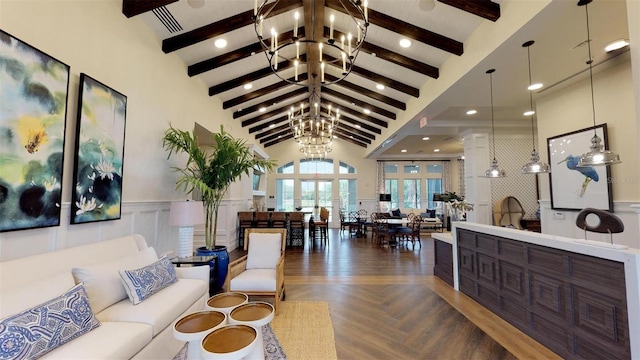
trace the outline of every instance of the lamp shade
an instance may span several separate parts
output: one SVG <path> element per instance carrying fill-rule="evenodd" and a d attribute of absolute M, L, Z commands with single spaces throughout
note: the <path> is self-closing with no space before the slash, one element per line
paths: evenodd
<path fill-rule="evenodd" d="M 204 209 L 202 201 L 190 201 L 179 201 L 171 203 L 169 218 L 169 225 L 178 226 L 190 226 L 204 224 Z"/>

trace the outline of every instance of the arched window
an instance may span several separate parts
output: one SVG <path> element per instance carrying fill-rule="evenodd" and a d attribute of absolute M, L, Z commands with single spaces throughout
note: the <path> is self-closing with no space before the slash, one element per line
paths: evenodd
<path fill-rule="evenodd" d="M 300 162 L 300 169 L 299 174 L 333 174 L 334 172 L 333 164 L 334 164 L 332 159 L 315 160 L 301 159 Z"/>
<path fill-rule="evenodd" d="M 342 174 L 356 174 L 356 168 L 348 164 L 341 161 L 339 163 L 339 173 Z"/>
<path fill-rule="evenodd" d="M 277 168 L 277 173 L 280 174 L 293 174 L 294 172 L 294 162 L 292 161 Z"/>

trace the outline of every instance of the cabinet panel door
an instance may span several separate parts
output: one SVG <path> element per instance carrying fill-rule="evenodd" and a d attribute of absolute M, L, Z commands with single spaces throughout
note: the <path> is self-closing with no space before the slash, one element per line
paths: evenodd
<path fill-rule="evenodd" d="M 475 254 L 472 250 L 464 248 L 459 248 L 458 255 L 459 253 L 459 270 L 461 274 L 468 277 L 472 279 L 476 279 L 475 262 Z"/>

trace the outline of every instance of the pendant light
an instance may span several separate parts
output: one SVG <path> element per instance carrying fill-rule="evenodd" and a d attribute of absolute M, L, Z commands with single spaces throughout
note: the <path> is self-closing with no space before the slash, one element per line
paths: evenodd
<path fill-rule="evenodd" d="M 531 115 L 531 127 L 533 147 L 530 162 L 527 163 L 522 167 L 521 172 L 525 174 L 550 173 L 550 168 L 548 164 L 540 161 L 539 155 L 536 149 L 536 141 L 534 129 L 534 120 L 535 112 L 533 104 L 533 90 L 531 90 L 532 81 L 531 70 L 530 46 L 534 44 L 533 40 L 524 43 L 522 46 L 527 48 L 528 62 L 529 85 L 528 85 L 530 101 L 530 107 L 529 112 Z"/>
<path fill-rule="evenodd" d="M 493 152 L 494 156 L 491 165 L 484 173 L 484 177 L 491 178 L 501 178 L 506 176 L 506 173 L 503 169 L 499 168 L 498 163 L 495 156 L 496 153 L 495 148 L 495 132 L 494 119 L 493 96 L 492 73 L 495 72 L 495 69 L 490 69 L 485 72 L 489 74 L 490 82 L 491 113 L 492 132 Z"/>
<path fill-rule="evenodd" d="M 577 5 L 585 7 L 587 34 L 588 56 L 589 73 L 590 77 L 591 97 L 593 119 L 594 135 L 591 139 L 590 151 L 580 156 L 577 167 L 584 167 L 608 165 L 621 163 L 619 155 L 609 150 L 605 150 L 601 138 L 597 135 L 596 128 L 594 93 L 593 78 L 592 65 L 593 61 L 591 53 L 591 42 L 589 24 L 588 4 L 593 0 L 580 0 Z"/>

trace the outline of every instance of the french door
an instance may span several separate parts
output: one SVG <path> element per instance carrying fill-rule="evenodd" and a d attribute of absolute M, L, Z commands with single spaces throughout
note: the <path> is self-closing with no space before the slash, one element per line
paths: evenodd
<path fill-rule="evenodd" d="M 326 207 L 329 211 L 331 220 L 332 194 L 332 180 L 300 180 L 301 186 L 301 205 L 304 211 L 312 211 L 314 214 L 319 213 L 320 207 Z"/>

